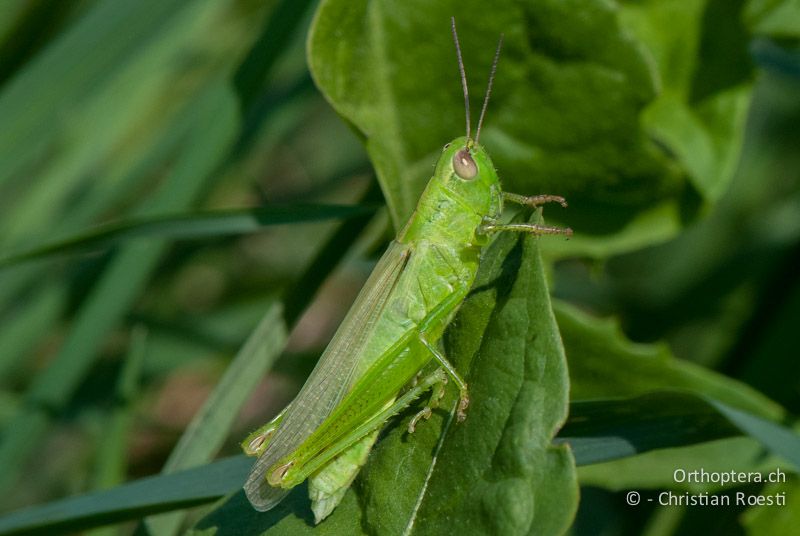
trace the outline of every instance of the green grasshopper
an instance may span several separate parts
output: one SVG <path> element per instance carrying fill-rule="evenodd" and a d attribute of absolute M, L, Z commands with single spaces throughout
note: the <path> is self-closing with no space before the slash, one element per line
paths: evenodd
<path fill-rule="evenodd" d="M 446 144 L 434 173 L 406 225 L 384 253 L 300 393 L 281 414 L 246 438 L 242 445 L 246 454 L 259 456 L 243 489 L 254 508 L 263 512 L 277 505 L 290 489 L 308 478 L 312 506 L 317 524 L 334 510 L 364 463 L 384 423 L 428 390 L 432 390 L 431 402 L 411 420 L 408 432 L 412 432 L 420 419 L 427 419 L 445 391 L 445 384 L 450 378 L 459 390 L 459 400 L 455 409 L 458 422 L 465 420 L 469 399 L 467 384 L 438 347 L 443 331 L 468 293 L 478 270 L 481 252 L 494 233 L 505 231 L 571 235 L 571 229 L 524 223 L 502 223 L 500 219 L 504 201 L 536 207 L 554 201 L 566 206 L 564 199 L 553 195 L 525 196 L 503 192 L 491 159 L 478 142 L 503 39 L 498 43 L 474 140 L 471 136 L 467 82 L 454 19 L 451 21 L 466 109 L 466 135 Z M 432 373 L 419 377 L 432 361 L 439 365 Z"/>

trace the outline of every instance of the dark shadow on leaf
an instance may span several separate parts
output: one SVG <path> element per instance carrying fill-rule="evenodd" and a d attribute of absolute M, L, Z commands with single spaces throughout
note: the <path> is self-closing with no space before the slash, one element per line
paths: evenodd
<path fill-rule="evenodd" d="M 269 512 L 259 512 L 253 509 L 242 490 L 229 497 L 226 501 L 198 523 L 195 528 L 200 530 L 216 528 L 215 536 L 237 536 L 243 534 L 259 534 L 276 525 L 287 516 L 293 516 L 301 519 L 310 526 L 315 526 L 308 496 L 307 485 L 304 483 L 295 487 L 285 499 Z"/>
<path fill-rule="evenodd" d="M 572 402 L 570 409 L 570 417 L 553 443 L 568 443 L 572 446 L 578 466 L 622 458 L 658 449 L 684 446 L 741 435 L 742 432 L 705 400 L 691 393 L 675 392 L 659 392 L 632 398 Z"/>
<path fill-rule="evenodd" d="M 485 284 L 474 287 L 470 290 L 467 300 L 483 292 L 494 290 L 498 291 L 498 303 L 502 300 L 503 304 L 510 292 L 522 261 L 522 241 L 518 240 L 514 247 L 505 258 L 503 262 L 500 274 L 494 279 Z"/>

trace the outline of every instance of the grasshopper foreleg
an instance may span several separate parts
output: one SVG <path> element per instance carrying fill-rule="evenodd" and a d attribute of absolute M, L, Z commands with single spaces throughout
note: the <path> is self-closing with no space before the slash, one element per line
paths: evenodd
<path fill-rule="evenodd" d="M 478 233 L 486 235 L 497 232 L 505 231 L 520 232 L 524 232 L 536 235 L 551 235 L 562 234 L 568 237 L 573 235 L 572 229 L 528 223 L 502 223 L 494 219 L 486 218 L 478 229 Z M 537 208 L 547 203 L 553 202 L 557 203 L 566 209 L 567 205 L 566 200 L 561 196 L 545 194 L 540 195 L 528 196 L 507 192 L 502 192 L 503 200 L 530 207 Z"/>
<path fill-rule="evenodd" d="M 503 199 L 507 201 L 536 208 L 550 202 L 555 202 L 566 208 L 568 207 L 566 200 L 561 196 L 545 194 L 532 196 L 528 196 L 507 192 L 503 192 Z"/>

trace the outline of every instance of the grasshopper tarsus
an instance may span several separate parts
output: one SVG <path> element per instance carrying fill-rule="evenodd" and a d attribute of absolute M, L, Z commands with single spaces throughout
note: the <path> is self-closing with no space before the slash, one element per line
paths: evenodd
<path fill-rule="evenodd" d="M 438 382 L 434 384 L 430 400 L 427 407 L 425 407 L 413 417 L 408 426 L 408 430 L 409 434 L 413 434 L 419 421 L 422 419 L 428 420 L 432 414 L 432 410 L 439 407 L 439 403 L 446 393 L 445 387 L 448 381 L 447 376 L 442 368 L 441 370 L 441 378 Z"/>
<path fill-rule="evenodd" d="M 530 196 L 526 196 L 509 192 L 503 192 L 503 198 L 507 201 L 536 208 L 548 203 L 554 202 L 560 204 L 563 208 L 567 208 L 568 206 L 566 199 L 562 196 L 547 194 L 543 194 Z"/>
<path fill-rule="evenodd" d="M 568 204 L 564 197 L 555 195 L 541 194 L 543 195 L 530 196 L 529 199 L 531 206 L 536 207 L 543 205 L 547 203 L 554 202 L 560 204 L 563 208 L 567 208 Z"/>
<path fill-rule="evenodd" d="M 421 419 L 427 420 L 431 417 L 432 413 L 432 407 L 426 406 L 411 419 L 408 426 L 408 433 L 411 434 L 415 433 L 416 426 Z"/>
<path fill-rule="evenodd" d="M 458 422 L 463 422 L 466 418 L 466 410 L 469 405 L 469 397 L 466 389 L 461 391 L 458 406 L 456 415 Z"/>

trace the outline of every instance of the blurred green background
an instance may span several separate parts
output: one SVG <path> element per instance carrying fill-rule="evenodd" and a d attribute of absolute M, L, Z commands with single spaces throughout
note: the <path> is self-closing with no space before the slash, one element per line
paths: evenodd
<path fill-rule="evenodd" d="M 317 2 L 237 0 L 3 0 L 0 10 L 0 481 L 3 512 L 91 490 L 104 489 L 142 476 L 203 463 L 218 454 L 237 454 L 238 441 L 292 399 L 368 274 L 373 260 L 425 180 L 441 145 L 461 133 L 460 97 L 445 6 L 414 18 L 397 11 L 397 21 L 428 20 L 429 28 L 407 24 L 402 31 L 420 41 L 418 51 L 387 38 L 391 56 L 418 57 L 420 76 L 415 79 L 401 59 L 389 65 L 401 81 L 392 87 L 404 127 L 396 138 L 371 131 L 387 117 L 372 109 L 371 78 L 358 71 L 365 34 L 325 35 L 323 24 L 338 2 L 325 2 L 308 61 L 305 44 Z M 792 427 L 800 407 L 800 162 L 800 6 L 793 1 L 525 2 L 529 19 L 510 12 L 483 20 L 478 7 L 459 15 L 474 95 L 480 95 L 497 33 L 508 32 L 484 139 L 503 179 L 524 193 L 562 193 L 576 200 L 569 210 L 545 213 L 577 229 L 574 241 L 543 244 L 554 298 L 593 316 L 619 318 L 621 344 L 658 342 L 670 354 L 752 387 L 777 407 L 771 415 Z M 784 521 L 743 509 L 626 508 L 621 491 L 643 483 L 602 474 L 581 472 L 582 496 L 573 534 L 776 534 L 800 517 L 800 486 L 793 476 L 794 505 L 781 511 Z M 176 456 L 175 445 L 259 322 L 252 340 L 271 343 L 251 352 L 239 398 L 218 406 L 220 433 L 199 452 Z M 592 35 L 615 46 L 600 63 L 606 70 L 627 73 L 625 93 L 604 78 L 560 77 L 583 62 Z M 641 394 L 647 389 L 595 389 L 575 366 L 572 399 Z M 569 326 L 561 325 L 569 361 L 604 350 L 570 343 Z M 521 36 L 529 31 L 534 52 L 546 51 L 551 64 L 528 63 Z M 611 362 L 619 385 L 636 384 L 635 373 Z M 530 104 L 555 110 L 552 116 L 515 114 Z M 357 2 L 352 19 L 362 10 L 376 17 L 377 3 Z M 559 323 L 582 313 L 557 308 Z M 574 20 L 529 14 L 559 15 L 561 9 L 576 14 Z M 543 154 L 529 159 L 522 140 Z M 390 208 L 382 209 L 379 181 Z M 628 474 L 649 469 L 632 464 Z"/>

